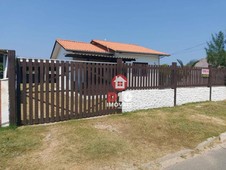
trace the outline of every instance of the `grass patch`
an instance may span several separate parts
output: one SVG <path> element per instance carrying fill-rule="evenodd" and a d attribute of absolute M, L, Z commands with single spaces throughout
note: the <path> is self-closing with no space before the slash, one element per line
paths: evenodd
<path fill-rule="evenodd" d="M 11 161 L 21 156 L 25 153 L 38 149 L 41 145 L 41 141 L 44 136 L 40 133 L 42 128 L 34 128 L 26 127 L 18 128 L 12 127 L 8 127 L 6 128 L 0 128 L 0 158 L 1 160 L 0 169 L 4 169 L 8 166 L 10 165 Z"/>
<path fill-rule="evenodd" d="M 194 103 L 172 108 L 153 109 L 134 112 L 130 112 L 117 115 L 113 115 L 96 119 L 89 119 L 73 120 L 54 124 L 34 126 L 30 126 L 15 128 L 4 128 L 0 129 L 0 161 L 1 159 L 0 169 L 4 169 L 8 168 L 13 169 L 89 169 L 98 169 L 102 168 L 109 169 L 123 169 L 130 168 L 134 166 L 138 167 L 142 164 L 150 161 L 170 153 L 186 148 L 194 148 L 197 144 L 210 137 L 218 135 L 226 130 L 226 101 L 221 102 L 214 102 Z"/>

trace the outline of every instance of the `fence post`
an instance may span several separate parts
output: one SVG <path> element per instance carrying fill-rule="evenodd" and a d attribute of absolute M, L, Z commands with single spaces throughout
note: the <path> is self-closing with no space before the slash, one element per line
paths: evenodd
<path fill-rule="evenodd" d="M 16 107 L 16 101 L 17 103 L 16 94 L 16 62 L 15 51 L 13 50 L 9 50 L 8 53 L 8 71 L 9 85 L 9 121 L 10 125 L 17 125 L 17 119 L 16 114 L 17 116 Z"/>
<path fill-rule="evenodd" d="M 122 58 L 118 58 L 117 61 L 117 74 L 122 74 L 122 69 L 123 65 L 122 61 L 123 63 Z"/>
<path fill-rule="evenodd" d="M 210 89 L 209 97 L 209 101 L 212 101 L 212 65 L 208 65 L 209 72 L 208 85 Z"/>
<path fill-rule="evenodd" d="M 177 63 L 175 62 L 173 62 L 171 68 L 172 66 L 172 87 L 174 90 L 174 106 L 176 106 L 177 101 L 176 103 L 177 95 Z"/>

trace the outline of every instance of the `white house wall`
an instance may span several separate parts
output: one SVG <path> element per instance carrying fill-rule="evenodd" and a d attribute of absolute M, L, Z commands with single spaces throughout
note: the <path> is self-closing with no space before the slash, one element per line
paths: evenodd
<path fill-rule="evenodd" d="M 71 57 L 65 57 L 65 56 L 67 53 L 68 52 L 61 47 L 56 58 L 56 59 L 61 60 L 73 60 L 73 58 Z"/>
<path fill-rule="evenodd" d="M 160 57 L 157 55 L 140 54 L 126 53 L 114 53 L 115 57 L 120 58 L 129 58 L 137 60 L 134 62 L 148 63 L 150 65 L 159 65 L 160 63 Z M 65 60 L 73 60 L 73 58 L 71 57 L 66 57 L 64 56 L 68 53 L 67 52 L 62 46 L 60 46 L 57 42 L 56 45 L 52 55 L 52 59 Z M 133 63 L 131 62 L 126 62 L 129 63 Z"/>
<path fill-rule="evenodd" d="M 56 42 L 54 49 L 54 50 L 51 57 L 53 57 L 50 59 L 57 59 L 59 52 L 62 47 L 57 43 Z"/>
<path fill-rule="evenodd" d="M 159 60 L 159 56 L 157 55 L 150 55 L 140 54 L 136 54 L 120 53 L 116 53 L 115 56 L 121 58 L 135 58 L 136 60 L 135 62 L 149 63 L 147 64 L 152 65 L 158 65 L 160 64 Z M 129 63 L 133 63 L 131 62 L 126 62 Z"/>

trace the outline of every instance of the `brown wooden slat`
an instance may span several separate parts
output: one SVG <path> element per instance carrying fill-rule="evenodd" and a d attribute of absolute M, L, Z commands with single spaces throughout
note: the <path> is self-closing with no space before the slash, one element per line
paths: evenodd
<path fill-rule="evenodd" d="M 39 121 L 40 123 L 44 123 L 44 69 L 43 71 L 44 67 L 43 60 L 40 60 L 40 106 L 39 104 L 40 110 L 40 117 Z"/>
<path fill-rule="evenodd" d="M 92 110 L 91 105 L 91 84 L 92 86 L 91 81 L 91 63 L 87 63 L 87 74 L 88 72 L 87 79 L 88 77 L 87 82 L 87 87 L 88 85 L 87 89 L 88 103 L 87 110 L 88 108 L 87 112 L 87 116 L 90 117 L 91 115 L 91 108 Z"/>
<path fill-rule="evenodd" d="M 96 78 L 96 95 L 97 93 L 96 98 L 96 115 L 99 115 L 99 106 L 100 98 L 99 89 L 100 91 L 99 77 L 100 75 L 99 74 L 100 64 L 98 64 L 100 63 L 96 64 L 96 72 L 95 70 Z"/>
<path fill-rule="evenodd" d="M 28 87 L 29 91 L 29 123 L 30 125 L 33 124 L 33 120 L 32 122 L 33 118 L 33 98 L 32 100 L 33 96 L 32 81 L 33 81 L 32 74 L 33 70 L 31 69 L 33 69 L 32 64 L 32 59 L 29 59 L 27 65 L 28 63 L 29 71 L 29 89 Z"/>
<path fill-rule="evenodd" d="M 46 110 L 45 119 L 44 119 L 47 124 L 49 121 L 49 70 L 50 72 L 49 67 L 49 60 L 45 60 L 45 74 L 46 82 L 45 80 L 46 94 L 45 92 L 46 97 L 45 95 L 46 99 L 45 110 Z"/>
<path fill-rule="evenodd" d="M 146 75 L 145 74 L 146 68 L 145 64 L 143 67 L 142 65 L 142 74 L 141 72 L 142 76 L 142 89 L 145 89 L 145 81 Z"/>
<path fill-rule="evenodd" d="M 54 79 L 55 77 L 54 73 L 55 75 L 54 71 L 55 73 L 54 68 L 54 60 L 51 60 L 50 66 L 51 70 L 50 75 L 51 81 L 50 79 L 51 85 L 51 92 L 50 90 L 51 95 L 51 99 L 50 103 L 51 109 L 51 114 L 50 121 L 53 122 L 55 121 L 55 109 L 54 111 L 55 105 L 55 100 L 54 98 L 55 94 L 54 90 L 55 92 L 54 85 Z"/>
<path fill-rule="evenodd" d="M 106 78 L 107 76 L 106 75 L 107 71 L 106 64 L 103 64 L 102 67 L 103 71 L 102 76 L 103 81 L 102 86 L 103 96 L 102 94 L 103 106 L 103 110 L 102 114 L 106 114 L 108 112 L 104 111 L 106 110 Z"/>
<path fill-rule="evenodd" d="M 23 59 L 22 62 L 22 74 L 23 82 L 22 80 L 23 86 L 23 90 L 21 94 L 22 94 L 23 108 L 23 119 L 22 124 L 28 124 L 27 117 L 27 85 L 26 87 L 27 83 L 27 64 L 26 59 Z"/>
<path fill-rule="evenodd" d="M 191 86 L 194 85 L 195 81 L 195 72 L 193 68 L 192 71 L 192 77 Z"/>
<path fill-rule="evenodd" d="M 133 65 L 134 71 L 135 75 L 134 73 L 135 82 L 135 86 L 133 87 L 137 88 L 138 87 L 137 83 L 138 69 L 134 66 L 136 65 Z"/>
<path fill-rule="evenodd" d="M 93 91 L 95 95 L 94 94 L 94 99 L 96 100 L 93 101 L 94 105 L 93 104 L 94 110 L 93 115 L 96 116 L 97 114 L 97 109 L 98 101 L 97 103 L 98 98 L 97 91 L 98 91 L 97 86 L 97 74 L 96 73 L 97 69 L 97 65 L 98 64 L 94 63 L 92 74 L 93 73 L 94 82 L 93 80 L 94 84 Z"/>
<path fill-rule="evenodd" d="M 83 117 L 87 117 L 87 113 L 86 102 L 87 102 L 86 98 L 87 88 L 86 90 L 87 86 L 86 87 L 87 79 L 87 67 L 86 63 L 83 63 L 83 108 L 84 106 L 83 112 L 83 114 L 84 112 Z"/>
<path fill-rule="evenodd" d="M 155 66 L 156 70 L 155 78 L 156 76 L 156 88 L 160 87 L 159 86 L 159 76 L 158 78 L 159 72 L 159 68 L 156 64 Z"/>
<path fill-rule="evenodd" d="M 131 87 L 131 76 L 130 78 L 131 74 L 130 63 L 129 64 L 125 64 L 125 65 L 127 68 L 127 88 Z"/>
<path fill-rule="evenodd" d="M 83 92 L 82 78 L 83 70 L 83 63 L 79 63 L 78 67 L 79 69 L 79 95 L 80 93 L 79 102 L 79 118 L 83 117 L 83 98 L 82 100 Z"/>
<path fill-rule="evenodd" d="M 117 75 L 117 65 L 114 65 L 113 72 L 113 77 L 112 78 Z M 110 109 L 113 110 L 116 112 L 117 108 L 115 108 L 114 106 Z M 112 92 L 113 92 L 117 93 L 115 89 L 114 90 L 112 86 Z"/>
<path fill-rule="evenodd" d="M 20 61 L 20 59 L 16 59 L 16 61 L 17 69 L 16 67 L 17 73 L 17 82 L 15 82 L 15 83 L 17 87 L 17 93 L 16 91 L 17 98 L 17 102 L 14 103 L 16 103 L 17 111 L 17 120 L 16 124 L 19 125 L 23 124 L 22 123 L 22 117 L 21 113 L 22 113 L 21 101 L 22 97 L 21 98 L 21 93 L 22 87 L 21 89 L 22 75 L 22 65 Z"/>
<path fill-rule="evenodd" d="M 110 81 L 110 92 L 115 92 L 115 90 L 112 85 L 112 80 L 115 75 L 116 75 L 116 71 L 117 67 L 114 63 L 112 66 L 111 76 L 112 74 Z M 132 67 L 131 70 L 131 81 L 133 78 L 132 71 Z M 110 107 L 110 110 L 108 111 L 115 110 L 114 107 Z M 131 87 L 130 88 L 134 87 L 133 86 L 131 82 Z"/>
<path fill-rule="evenodd" d="M 91 103 L 92 110 L 92 114 L 94 117 L 95 109 L 95 101 L 94 103 L 95 99 L 94 101 L 95 95 L 95 78 L 94 80 L 95 76 L 94 78 L 95 70 L 94 72 L 95 67 L 95 63 L 93 63 L 91 69 L 92 69 L 91 72 L 92 85 L 91 83 L 92 89 L 91 87 L 92 95 L 92 105 Z"/>
<path fill-rule="evenodd" d="M 132 89 L 133 87 L 133 71 L 132 64 L 130 64 L 130 75 L 131 73 L 130 82 L 130 86 L 126 89 Z"/>
<path fill-rule="evenodd" d="M 114 76 L 113 77 L 113 72 L 114 66 L 112 63 L 109 67 L 109 74 L 111 74 L 107 77 L 109 77 L 108 82 L 107 89 L 107 93 L 110 92 L 114 91 L 112 90 L 112 86 L 111 82 Z M 107 112 L 109 112 L 112 108 L 113 107 L 107 106 Z"/>
<path fill-rule="evenodd" d="M 70 86 L 71 93 L 70 96 L 71 94 L 71 99 L 70 104 L 71 102 L 70 114 L 70 118 L 74 118 L 75 117 L 74 112 L 74 95 L 75 97 L 74 90 L 74 82 L 75 84 L 74 76 L 75 78 L 74 71 L 74 64 L 75 63 L 71 62 L 71 68 L 70 66 L 71 70 L 70 83 L 71 88 Z"/>
<path fill-rule="evenodd" d="M 137 75 L 137 89 L 140 89 L 141 85 L 141 80 L 140 82 L 141 76 L 141 69 L 139 65 L 137 67 L 138 70 Z"/>
<path fill-rule="evenodd" d="M 109 64 L 109 66 L 108 64 L 106 68 L 105 79 L 105 95 L 104 93 L 105 97 L 105 112 L 107 113 L 109 109 L 107 105 L 107 95 L 110 90 L 110 83 L 111 79 L 110 81 L 111 77 L 111 64 Z"/>
<path fill-rule="evenodd" d="M 61 60 L 60 67 L 61 65 L 60 69 L 60 73 L 61 77 L 60 76 L 61 84 L 60 82 L 61 86 L 60 88 L 61 92 L 61 97 L 60 95 L 61 101 L 60 100 L 61 104 L 61 107 L 60 120 L 65 120 L 64 108 L 65 104 L 64 106 L 65 97 L 64 94 L 65 88 L 64 83 L 65 75 L 64 77 L 65 73 L 64 75 L 65 69 L 65 63 L 62 61 Z"/>
<path fill-rule="evenodd" d="M 157 83 L 156 76 L 156 68 L 157 67 L 153 66 L 153 85 L 155 89 L 157 85 L 157 84 L 156 81 Z"/>
<path fill-rule="evenodd" d="M 35 89 L 34 87 L 35 93 L 34 101 L 35 113 L 34 111 L 35 115 L 35 119 L 34 123 L 37 124 L 38 124 L 39 114 L 39 108 L 38 93 L 38 87 L 39 85 L 38 80 L 39 72 L 38 74 L 38 69 L 39 65 L 38 60 L 34 60 L 34 72 L 35 78 L 34 76 L 35 80 L 34 85 Z"/>
<path fill-rule="evenodd" d="M 60 115 L 59 113 L 60 109 L 59 105 L 60 107 L 60 102 L 59 97 L 60 99 L 60 93 L 59 88 L 60 90 L 60 83 L 59 85 L 60 81 L 59 83 L 60 77 L 59 71 L 60 65 L 58 60 L 56 60 L 55 68 L 56 70 L 56 91 L 55 96 L 56 94 L 55 98 L 56 96 L 56 117 L 55 121 L 59 121 L 60 120 L 59 116 Z"/>
<path fill-rule="evenodd" d="M 65 113 L 66 117 L 65 115 L 66 119 L 69 119 L 69 63 L 67 60 L 65 64 L 66 71 L 65 75 L 66 73 L 66 81 L 65 79 L 66 83 L 66 107 L 65 105 L 66 109 L 66 115 Z"/>
<path fill-rule="evenodd" d="M 146 76 L 146 65 L 145 65 L 143 66 L 142 67 L 142 88 L 145 89 L 145 84 L 146 80 L 145 82 Z"/>
<path fill-rule="evenodd" d="M 100 86 L 99 84 L 100 90 L 99 89 L 100 95 L 100 99 L 99 104 L 100 102 L 99 108 L 100 106 L 99 113 L 101 116 L 103 113 L 103 71 L 104 73 L 103 69 L 103 65 L 101 62 L 100 67 L 100 76 L 99 74 L 100 78 Z"/>
<path fill-rule="evenodd" d="M 109 64 L 111 65 L 107 66 L 108 71 L 107 74 L 108 72 L 106 79 L 107 79 L 106 90 L 106 98 L 109 91 L 110 93 L 112 90 L 111 86 L 112 87 L 111 83 L 113 76 L 112 78 L 112 74 L 113 64 Z M 106 107 L 107 113 L 110 109 L 108 105 L 106 105 Z M 128 74 L 128 69 L 127 71 L 127 76 Z M 107 97 L 106 99 L 106 104 L 107 102 Z"/>
<path fill-rule="evenodd" d="M 147 89 L 148 85 L 148 75 L 149 77 L 148 70 L 149 72 L 148 68 L 148 65 L 145 66 L 145 71 L 146 75 L 145 78 L 146 76 L 145 81 L 146 79 L 145 84 L 145 89 Z"/>
<path fill-rule="evenodd" d="M 133 86 L 133 74 L 132 70 L 132 66 L 131 62 L 129 66 L 130 68 L 130 84 L 129 88 L 132 88 Z"/>
<path fill-rule="evenodd" d="M 152 68 L 149 64 L 149 74 L 150 72 L 149 77 L 150 75 L 149 80 L 150 78 L 149 82 L 149 86 L 147 87 L 152 88 Z"/>
<path fill-rule="evenodd" d="M 79 114 L 78 116 L 79 110 L 78 111 L 79 105 L 79 100 L 78 95 L 79 91 L 78 90 L 78 76 L 79 78 L 78 73 L 79 69 L 78 68 L 78 63 L 75 63 L 74 68 L 75 66 L 75 118 L 79 118 Z"/>
<path fill-rule="evenodd" d="M 9 50 L 8 53 L 8 79 L 9 95 L 9 124 L 12 125 L 16 125 L 18 124 L 17 119 L 17 105 L 16 100 L 17 94 L 15 89 L 16 85 L 16 68 L 18 68 L 14 66 L 16 66 L 16 62 L 15 51 L 13 50 Z"/>

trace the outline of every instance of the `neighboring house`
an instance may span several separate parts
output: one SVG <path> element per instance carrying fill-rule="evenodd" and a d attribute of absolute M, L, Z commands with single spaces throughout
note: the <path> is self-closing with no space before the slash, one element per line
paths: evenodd
<path fill-rule="evenodd" d="M 206 58 L 203 58 L 201 59 L 196 63 L 194 67 L 208 67 L 208 63 Z"/>
<path fill-rule="evenodd" d="M 0 79 L 5 78 L 7 78 L 7 74 L 8 60 L 8 56 L 7 55 L 8 51 L 6 50 L 4 50 L 0 49 L 0 65 L 1 63 L 0 70 Z"/>
<path fill-rule="evenodd" d="M 51 54 L 51 59 L 68 60 L 84 61 L 107 62 L 116 62 L 118 58 L 122 58 L 124 62 L 129 63 L 135 63 L 155 65 L 159 65 L 160 63 L 160 58 L 165 56 L 169 56 L 169 54 L 161 52 L 140 46 L 138 45 L 113 42 L 98 40 L 93 40 L 89 43 L 79 42 L 67 40 L 58 40 L 60 39 L 56 40 Z"/>

